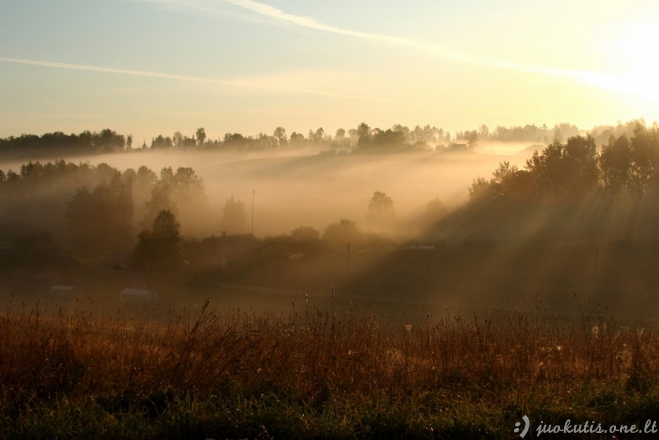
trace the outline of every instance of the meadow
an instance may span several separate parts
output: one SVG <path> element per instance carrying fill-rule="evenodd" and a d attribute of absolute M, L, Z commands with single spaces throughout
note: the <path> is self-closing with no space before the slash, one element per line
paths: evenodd
<path fill-rule="evenodd" d="M 0 436 L 4 438 L 115 438 L 167 439 L 246 438 L 515 438 L 514 426 L 526 414 L 534 424 L 594 421 L 604 424 L 640 424 L 656 416 L 659 406 L 659 332 L 651 321 L 624 325 L 602 311 L 566 319 L 549 311 L 539 299 L 532 310 L 500 313 L 426 315 L 423 319 L 382 318 L 354 309 L 316 309 L 302 295 L 288 311 L 261 313 L 212 308 L 207 301 L 202 307 L 155 308 L 117 303 L 115 311 L 96 309 L 89 299 L 79 298 L 66 307 L 53 302 L 7 306 L 0 316 Z"/>

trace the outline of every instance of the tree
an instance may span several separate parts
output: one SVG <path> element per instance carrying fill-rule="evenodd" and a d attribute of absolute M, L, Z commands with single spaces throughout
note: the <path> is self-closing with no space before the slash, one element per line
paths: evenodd
<path fill-rule="evenodd" d="M 176 148 L 181 148 L 183 145 L 184 141 L 184 137 L 180 131 L 176 131 L 173 136 L 172 139 L 173 146 Z"/>
<path fill-rule="evenodd" d="M 279 146 L 283 146 L 287 144 L 288 143 L 287 138 L 286 131 L 283 127 L 278 127 L 274 130 L 273 135 L 277 140 Z"/>
<path fill-rule="evenodd" d="M 532 173 L 526 170 L 519 170 L 516 165 L 511 165 L 509 161 L 505 161 L 500 163 L 498 168 L 493 172 L 492 177 L 487 188 L 487 192 L 481 194 L 486 194 L 492 197 L 504 195 L 514 200 L 523 201 L 530 201 L 536 195 L 533 177 Z"/>
<path fill-rule="evenodd" d="M 475 130 L 471 131 L 465 132 L 465 138 L 467 141 L 468 147 L 472 149 L 476 147 L 478 144 L 479 137 L 477 132 L 475 131 L 477 130 Z"/>
<path fill-rule="evenodd" d="M 415 142 L 426 142 L 424 130 L 418 125 L 410 132 L 410 135 L 411 139 Z"/>
<path fill-rule="evenodd" d="M 222 229 L 227 232 L 232 233 L 237 233 L 244 232 L 247 226 L 245 205 L 242 201 L 234 199 L 233 194 L 226 202 L 223 209 Z"/>
<path fill-rule="evenodd" d="M 550 198 L 558 198 L 579 200 L 596 187 L 599 178 L 598 159 L 596 148 L 593 138 L 589 134 L 586 138 L 579 136 L 569 138 L 565 145 L 556 140 L 539 154 L 536 150 L 531 159 L 527 160 L 526 166 L 536 183 L 536 188 L 540 194 Z"/>
<path fill-rule="evenodd" d="M 395 217 L 395 212 L 393 208 L 393 200 L 383 192 L 379 191 L 376 191 L 371 199 L 369 203 L 369 212 L 367 216 L 368 220 L 375 223 L 382 223 L 391 222 Z"/>
<path fill-rule="evenodd" d="M 96 146 L 97 148 L 101 149 L 105 152 L 112 152 L 116 150 L 122 150 L 125 145 L 125 137 L 108 128 L 109 129 L 103 129 L 100 134 L 94 133 L 92 136 L 92 141 Z"/>
<path fill-rule="evenodd" d="M 162 135 L 158 135 L 158 137 L 152 139 L 151 148 L 154 149 L 168 149 L 172 147 L 173 145 L 171 138 L 167 137 L 165 139 Z"/>
<path fill-rule="evenodd" d="M 172 245 L 177 244 L 180 240 L 180 225 L 171 211 L 168 210 L 160 211 L 153 224 L 152 231 L 153 235 Z"/>
<path fill-rule="evenodd" d="M 175 213 L 178 213 L 178 208 L 172 201 L 172 188 L 170 184 L 161 180 L 151 187 L 151 198 L 146 204 L 147 209 L 142 223 L 142 227 L 147 228 L 155 219 L 160 211 L 165 210 L 169 210 Z"/>
<path fill-rule="evenodd" d="M 653 181 L 657 181 L 657 170 L 659 170 L 659 133 L 656 129 L 648 130 L 642 122 L 637 122 L 634 131 L 634 135 L 631 140 L 630 146 L 632 158 L 632 178 L 635 187 L 645 192 Z"/>
<path fill-rule="evenodd" d="M 484 124 L 480 126 L 478 132 L 478 137 L 484 139 L 484 140 L 488 138 L 489 136 L 489 127 L 486 125 Z"/>
<path fill-rule="evenodd" d="M 322 240 L 330 249 L 337 250 L 343 249 L 347 244 L 351 244 L 354 248 L 358 248 L 362 247 L 365 241 L 365 234 L 357 227 L 355 222 L 347 219 L 342 219 L 340 222 L 331 224 L 327 226 L 323 234 Z"/>
<path fill-rule="evenodd" d="M 203 146 L 207 136 L 204 128 L 198 128 L 196 131 L 196 136 L 197 142 L 199 147 Z"/>
<path fill-rule="evenodd" d="M 249 139 L 245 137 L 239 133 L 225 133 L 224 140 L 225 147 L 229 147 L 239 149 L 245 149 Z"/>
<path fill-rule="evenodd" d="M 75 244 L 81 250 L 89 253 L 120 252 L 130 247 L 131 240 L 131 221 L 133 212 L 132 199 L 132 182 L 122 182 L 121 176 L 118 172 L 108 185 L 104 182 L 99 185 L 91 192 L 85 187 L 78 189 L 67 205 L 65 217 Z"/>
<path fill-rule="evenodd" d="M 604 185 L 608 188 L 620 189 L 630 185 L 632 176 L 632 152 L 629 141 L 623 133 L 617 140 L 611 135 L 607 145 L 603 147 L 602 152 L 599 157 L 599 165 Z"/>
<path fill-rule="evenodd" d="M 501 185 L 505 185 L 506 181 L 513 177 L 518 171 L 517 165 L 510 165 L 511 162 L 505 161 L 500 163 L 498 168 L 493 172 L 493 182 Z"/>
<path fill-rule="evenodd" d="M 312 227 L 308 226 L 301 226 L 291 231 L 290 238 L 292 251 L 307 253 L 318 251 L 320 246 L 320 233 Z"/>
<path fill-rule="evenodd" d="M 357 128 L 358 146 L 363 147 L 369 145 L 371 141 L 371 137 L 370 128 L 366 123 L 362 122 Z"/>
<path fill-rule="evenodd" d="M 203 205 L 206 201 L 206 197 L 203 182 L 191 167 L 179 167 L 175 174 L 171 166 L 161 169 L 160 178 L 153 186 L 151 192 L 151 199 L 147 204 L 147 212 L 144 221 L 144 227 L 148 227 L 161 210 L 170 210 L 176 215 L 183 213 L 189 212 L 192 207 Z"/>
<path fill-rule="evenodd" d="M 470 200 L 483 200 L 493 195 L 495 190 L 495 186 L 492 182 L 488 182 L 486 179 L 479 176 L 475 179 L 473 181 L 472 185 L 468 188 Z"/>
<path fill-rule="evenodd" d="M 317 230 L 312 227 L 308 226 L 301 226 L 291 231 L 291 236 L 293 240 L 302 242 L 309 241 L 318 241 L 320 238 L 320 234 Z"/>
<path fill-rule="evenodd" d="M 141 268 L 156 271 L 168 271 L 176 268 L 180 265 L 181 257 L 181 246 L 180 225 L 177 221 L 173 213 L 169 210 L 161 210 L 153 223 L 152 230 L 145 230 L 140 233 L 138 237 L 138 242 L 133 252 L 133 255 L 136 265 Z"/>
<path fill-rule="evenodd" d="M 304 140 L 305 139 L 303 134 L 294 132 L 290 135 L 290 142 L 293 143 L 303 142 Z"/>
<path fill-rule="evenodd" d="M 410 131 L 410 129 L 406 126 L 404 126 L 400 124 L 394 124 L 391 129 L 391 130 L 395 132 L 399 132 L 403 134 L 405 142 L 409 141 L 413 141 L 414 137 L 414 133 Z"/>
<path fill-rule="evenodd" d="M 311 130 L 309 130 L 309 137 L 312 141 L 317 143 L 321 142 L 324 138 L 325 134 L 324 129 L 321 127 L 314 132 Z"/>
<path fill-rule="evenodd" d="M 161 180 L 163 175 L 170 185 L 174 188 L 175 194 L 175 202 L 179 205 L 183 205 L 197 203 L 205 199 L 204 189 L 202 180 L 196 174 L 193 168 L 189 167 L 179 167 L 174 175 L 171 172 L 171 167 L 166 169 L 166 173 L 161 174 Z"/>
<path fill-rule="evenodd" d="M 400 131 L 394 131 L 390 129 L 384 131 L 380 131 L 376 133 L 372 136 L 372 145 L 382 147 L 385 146 L 401 146 L 405 141 L 405 134 Z"/>

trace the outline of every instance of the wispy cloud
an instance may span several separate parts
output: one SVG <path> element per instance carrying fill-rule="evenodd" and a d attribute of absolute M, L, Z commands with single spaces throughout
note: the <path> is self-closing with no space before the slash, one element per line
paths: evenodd
<path fill-rule="evenodd" d="M 623 91 L 630 88 L 615 78 L 597 71 L 562 69 L 529 65 L 521 63 L 496 60 L 469 54 L 438 44 L 425 42 L 398 36 L 350 30 L 326 24 L 312 18 L 288 13 L 270 5 L 251 0 L 136 0 L 138 1 L 183 9 L 211 12 L 222 12 L 212 7 L 222 3 L 234 5 L 264 17 L 302 27 L 341 35 L 363 40 L 408 47 L 433 53 L 444 58 L 459 62 L 476 65 L 551 76 L 575 80 L 581 83 L 609 90 Z"/>
<path fill-rule="evenodd" d="M 236 79 L 225 79 L 209 78 L 150 71 L 126 69 L 87 65 L 13 58 L 0 57 L 0 62 L 66 69 L 118 74 L 148 77 L 159 78 L 181 81 L 192 82 L 234 87 L 239 87 L 260 89 L 278 92 L 286 92 L 312 94 L 338 98 L 350 98 L 349 96 L 325 91 L 287 85 L 282 82 L 278 84 L 276 79 L 262 78 Z"/>
<path fill-rule="evenodd" d="M 260 17 L 315 30 L 383 44 L 403 46 L 432 53 L 447 59 L 463 63 L 568 79 L 603 89 L 616 91 L 635 92 L 634 86 L 609 75 L 590 70 L 560 69 L 496 60 L 469 54 L 440 45 L 398 36 L 350 30 L 322 23 L 313 18 L 291 14 L 269 5 L 251 0 L 132 0 L 137 2 L 154 4 L 162 7 L 182 10 L 222 14 L 229 12 L 227 6 L 233 5 Z M 311 94 L 337 98 L 356 98 L 351 96 L 317 89 L 300 87 L 293 83 L 267 77 L 262 78 L 256 77 L 232 79 L 211 78 L 151 71 L 65 63 L 25 59 L 0 57 L 0 62 L 14 63 L 47 67 L 140 76 L 210 84 L 231 87 L 239 87 L 280 92 Z M 390 100 L 380 97 L 375 100 Z"/>
<path fill-rule="evenodd" d="M 152 77 L 198 82 L 226 85 L 238 85 L 237 83 L 229 80 L 215 79 L 190 76 L 157 72 L 106 67 L 45 61 L 22 59 L 0 57 L 0 61 L 10 63 L 21 64 L 68 69 L 122 74 L 129 75 Z"/>

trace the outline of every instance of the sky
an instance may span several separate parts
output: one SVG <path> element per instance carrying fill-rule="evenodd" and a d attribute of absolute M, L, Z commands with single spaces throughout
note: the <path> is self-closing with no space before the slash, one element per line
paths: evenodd
<path fill-rule="evenodd" d="M 107 127 L 124 134 L 133 134 L 136 144 L 162 133 L 170 136 L 177 130 L 190 137 L 202 126 L 210 138 L 223 137 L 224 133 L 271 134 L 277 126 L 303 133 L 322 127 L 331 135 L 339 128 L 352 129 L 362 122 L 384 129 L 400 123 L 411 127 L 428 124 L 453 132 L 487 126 L 572 123 L 583 129 L 644 117 L 648 123 L 659 119 L 659 2 L 643 0 L 621 2 L 574 0 L 533 1 L 523 0 L 408 1 L 376 0 L 51 0 L 0 0 L 0 138 L 28 133 L 98 131 Z"/>

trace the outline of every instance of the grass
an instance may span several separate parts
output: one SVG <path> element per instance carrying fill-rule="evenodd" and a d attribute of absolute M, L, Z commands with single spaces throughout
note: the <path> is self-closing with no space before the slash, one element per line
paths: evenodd
<path fill-rule="evenodd" d="M 583 315 L 575 321 L 560 320 L 539 308 L 534 312 L 476 316 L 448 315 L 411 323 L 354 313 L 332 316 L 300 301 L 290 313 L 258 314 L 209 309 L 208 303 L 200 309 L 172 309 L 136 318 L 139 313 L 120 308 L 113 314 L 63 309 L 46 313 L 38 307 L 3 312 L 0 316 L 0 438 L 139 438 L 143 439 L 270 438 L 514 438 L 514 425 L 526 413 L 532 421 L 561 424 L 568 418 L 574 423 L 592 420 L 606 424 L 643 423 L 659 414 L 659 334 L 654 327 L 623 327 L 612 317 Z"/>

